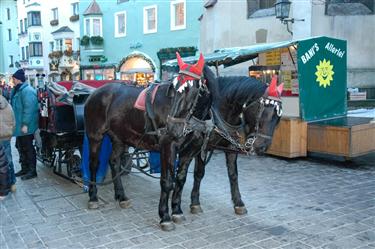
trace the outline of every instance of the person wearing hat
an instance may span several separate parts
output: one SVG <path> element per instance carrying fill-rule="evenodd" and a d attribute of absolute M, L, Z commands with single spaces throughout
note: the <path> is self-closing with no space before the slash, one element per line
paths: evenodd
<path fill-rule="evenodd" d="M 17 177 L 21 176 L 22 181 L 23 180 L 31 179 L 37 177 L 36 166 L 36 152 L 33 145 L 34 134 L 38 127 L 38 114 L 39 110 L 36 90 L 27 83 L 23 69 L 18 69 L 12 76 L 14 87 L 11 96 L 11 104 L 15 115 L 16 125 L 14 135 L 16 138 L 16 147 L 19 153 L 20 158 L 21 170 L 14 175 Z"/>

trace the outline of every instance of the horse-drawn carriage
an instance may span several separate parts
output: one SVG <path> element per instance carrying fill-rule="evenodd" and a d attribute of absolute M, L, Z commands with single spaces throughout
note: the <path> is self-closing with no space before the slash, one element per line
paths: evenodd
<path fill-rule="evenodd" d="M 40 104 L 39 133 L 36 137 L 36 148 L 38 160 L 47 166 L 53 168 L 54 173 L 71 180 L 77 179 L 81 174 L 80 166 L 82 159 L 82 153 L 84 141 L 84 104 L 91 92 L 100 87 L 107 84 L 120 83 L 124 84 L 135 85 L 135 82 L 115 80 L 102 80 L 98 81 L 92 80 L 84 80 L 80 81 L 63 81 L 54 83 L 50 83 L 43 89 L 38 89 L 38 99 Z M 148 154 L 138 150 L 135 154 L 133 149 L 131 152 L 136 167 L 143 169 L 148 166 Z"/>

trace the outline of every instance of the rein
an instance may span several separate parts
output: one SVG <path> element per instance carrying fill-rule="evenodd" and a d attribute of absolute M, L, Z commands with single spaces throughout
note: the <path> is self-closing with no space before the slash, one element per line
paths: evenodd
<path fill-rule="evenodd" d="M 245 133 L 244 131 L 245 123 L 241 115 L 241 125 L 235 126 L 229 124 L 222 119 L 219 114 L 214 111 L 213 112 L 215 115 L 216 119 L 220 120 L 221 125 L 215 125 L 214 130 L 221 136 L 228 141 L 238 149 L 242 152 L 248 155 L 253 154 L 255 150 L 254 148 L 254 144 L 257 138 L 259 137 L 267 139 L 272 139 L 272 137 L 268 135 L 259 132 L 259 126 L 260 120 L 265 109 L 265 106 L 270 105 L 275 106 L 278 116 L 280 117 L 282 113 L 281 104 L 280 100 L 270 97 L 265 98 L 260 96 L 259 100 L 260 106 L 256 117 L 255 128 L 255 132 L 249 134 L 249 138 L 242 142 L 232 136 L 231 134 L 236 133 L 236 135 L 244 140 L 245 138 L 241 136 Z M 250 106 L 253 104 L 248 105 L 244 105 L 242 112 Z M 235 149 L 230 151 L 236 151 Z"/>

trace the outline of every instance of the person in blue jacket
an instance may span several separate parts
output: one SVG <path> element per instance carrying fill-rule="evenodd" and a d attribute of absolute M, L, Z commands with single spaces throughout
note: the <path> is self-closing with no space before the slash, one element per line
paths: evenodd
<path fill-rule="evenodd" d="M 22 176 L 21 179 L 24 180 L 31 179 L 37 177 L 36 166 L 36 152 L 33 145 L 34 134 L 38 127 L 38 103 L 36 90 L 26 82 L 25 74 L 23 69 L 19 69 L 12 75 L 14 86 L 11 96 L 11 103 L 14 112 L 16 124 L 14 135 L 16 138 L 16 147 L 19 153 L 20 158 L 21 170 L 14 175 L 17 177 Z"/>

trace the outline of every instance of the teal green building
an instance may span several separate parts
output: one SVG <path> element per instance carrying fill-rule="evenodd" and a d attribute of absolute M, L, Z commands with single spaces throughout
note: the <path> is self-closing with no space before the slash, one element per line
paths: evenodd
<path fill-rule="evenodd" d="M 199 18 L 203 12 L 203 1 L 198 0 L 165 0 L 161 1 L 135 0 L 94 0 L 90 1 L 80 1 L 80 19 L 81 47 L 80 51 L 81 61 L 81 79 L 119 79 L 134 80 L 141 84 L 160 78 L 160 64 L 164 61 L 175 57 L 176 47 L 181 52 L 183 56 L 194 55 L 199 44 L 200 24 Z"/>

